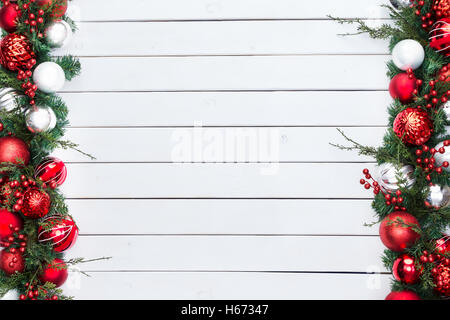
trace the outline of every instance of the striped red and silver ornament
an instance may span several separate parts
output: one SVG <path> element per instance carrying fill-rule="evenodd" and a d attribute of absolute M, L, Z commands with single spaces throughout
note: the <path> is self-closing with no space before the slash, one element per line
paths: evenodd
<path fill-rule="evenodd" d="M 45 183 L 50 183 L 54 182 L 58 185 L 62 185 L 66 179 L 67 175 L 67 169 L 63 161 L 55 157 L 47 157 L 36 167 L 35 172 L 35 179 L 39 178 Z"/>
<path fill-rule="evenodd" d="M 450 18 L 445 18 L 438 21 L 432 26 L 432 30 L 429 32 L 429 36 L 430 46 L 437 51 L 447 56 L 450 56 Z"/>
<path fill-rule="evenodd" d="M 38 241 L 41 243 L 50 243 L 53 245 L 53 249 L 57 252 L 62 252 L 67 250 L 71 248 L 75 243 L 77 239 L 79 231 L 74 221 L 69 217 L 62 217 L 57 215 L 46 217 L 42 222 L 43 226 L 39 227 L 38 232 Z"/>

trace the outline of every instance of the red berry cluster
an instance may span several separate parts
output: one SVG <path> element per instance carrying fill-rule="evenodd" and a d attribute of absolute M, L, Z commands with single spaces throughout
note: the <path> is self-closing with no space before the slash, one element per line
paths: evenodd
<path fill-rule="evenodd" d="M 423 98 L 428 102 L 424 105 L 426 109 L 430 109 L 448 101 L 448 97 L 450 97 L 450 90 L 447 91 L 443 94 L 439 96 L 439 95 L 435 87 L 437 82 L 434 80 L 430 80 L 429 84 L 430 88 L 429 92 L 425 94 L 424 94 Z M 440 79 L 444 77 L 445 76 L 440 75 L 438 79 L 440 80 Z M 418 108 L 422 108 L 422 106 L 418 106 Z M 448 67 L 443 67 L 446 68 Z"/>
<path fill-rule="evenodd" d="M 37 283 L 31 284 L 26 282 L 25 287 L 25 294 L 20 295 L 19 298 L 21 300 L 38 300 L 39 297 L 40 299 L 41 300 L 58 300 L 58 296 L 54 295 L 50 296 L 48 291 L 37 285 Z"/>
<path fill-rule="evenodd" d="M 402 211 L 406 211 L 405 207 L 401 206 L 404 200 L 401 196 L 402 194 L 401 190 L 398 190 L 394 193 L 388 193 L 382 190 L 382 189 L 377 181 L 375 181 L 370 173 L 369 169 L 365 168 L 362 173 L 365 175 L 365 179 L 361 179 L 360 182 L 361 185 L 364 185 L 364 188 L 368 190 L 373 188 L 373 192 L 376 196 L 381 192 L 385 198 L 385 202 L 387 206 L 393 206 L 395 211 L 401 210 Z"/>
<path fill-rule="evenodd" d="M 19 252 L 22 254 L 25 252 L 27 244 L 27 236 L 23 234 L 20 233 L 20 229 L 19 227 L 15 227 L 11 224 L 12 225 L 9 225 L 10 230 L 14 232 L 13 235 L 10 236 L 4 239 L 0 242 L 0 246 L 8 249 L 9 252 L 13 254 Z"/>
<path fill-rule="evenodd" d="M 449 163 L 445 160 L 441 166 L 436 166 L 435 154 L 439 153 L 444 154 L 446 148 L 442 147 L 437 150 L 434 148 L 430 148 L 425 145 L 415 151 L 416 156 L 418 157 L 416 160 L 417 165 L 423 169 L 427 173 L 426 180 L 431 181 L 430 173 L 435 172 L 439 174 L 443 173 L 443 168 L 449 167 Z M 444 146 L 447 147 L 450 145 L 450 140 L 444 141 Z"/>
<path fill-rule="evenodd" d="M 37 1 L 35 0 L 29 0 L 29 3 L 26 3 L 24 3 L 21 8 L 17 3 L 14 7 L 18 15 L 18 16 L 22 16 L 24 12 L 28 14 L 28 18 L 24 21 L 25 23 L 26 24 L 30 26 L 30 32 L 32 33 L 36 32 L 36 28 L 38 25 L 43 25 L 44 23 L 44 19 L 43 17 L 45 13 L 42 9 L 38 10 L 37 15 L 34 13 L 30 12 L 30 5 L 28 4 L 30 3 L 34 3 Z M 7 6 L 11 4 L 11 1 L 7 0 L 2 0 L 4 6 Z M 37 37 L 42 38 L 43 36 L 40 32 Z"/>
<path fill-rule="evenodd" d="M 416 9 L 415 14 L 421 17 L 422 25 L 422 29 L 427 29 L 433 25 L 438 19 L 449 17 L 450 11 L 450 5 L 448 0 L 435 0 L 431 9 L 433 11 L 422 14 L 422 9 L 425 5 L 425 1 L 421 0 L 415 2 Z"/>
<path fill-rule="evenodd" d="M 433 277 L 433 281 L 436 287 L 435 288 L 436 291 L 444 296 L 450 296 L 450 237 L 446 236 L 441 239 L 436 240 L 435 245 L 435 249 L 433 253 L 431 253 L 425 250 L 422 253 L 419 260 L 423 263 L 430 263 L 434 264 L 433 268 L 431 269 L 431 273 Z"/>

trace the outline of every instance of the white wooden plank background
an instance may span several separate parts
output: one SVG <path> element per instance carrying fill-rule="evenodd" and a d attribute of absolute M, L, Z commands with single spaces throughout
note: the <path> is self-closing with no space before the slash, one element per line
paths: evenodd
<path fill-rule="evenodd" d="M 378 6 L 389 1 L 348 0 L 338 5 L 332 0 L 317 2 L 298 0 L 136 0 L 76 0 L 71 3 L 69 14 L 79 22 L 79 30 L 71 46 L 55 51 L 55 55 L 70 53 L 80 56 L 84 68 L 81 76 L 65 86 L 61 95 L 69 104 L 71 126 L 67 131 L 67 138 L 80 144 L 83 150 L 97 156 L 93 161 L 73 151 L 59 150 L 54 153 L 68 163 L 69 176 L 63 188 L 71 212 L 79 223 L 81 235 L 76 246 L 68 255 L 89 257 L 112 256 L 111 260 L 78 266 L 93 275 L 89 279 L 74 272 L 65 286 L 68 292 L 81 299 L 382 299 L 389 292 L 389 276 L 379 260 L 383 249 L 376 229 L 363 226 L 376 220 L 370 206 L 371 194 L 359 186 L 362 168 L 374 166 L 372 159 L 341 151 L 330 146 L 329 142 L 344 143 L 336 129 L 341 128 L 364 144 L 378 145 L 386 129 L 388 94 L 385 62 L 389 59 L 386 42 L 369 40 L 367 36 L 341 37 L 336 33 L 352 32 L 352 27 L 337 25 L 325 16 L 364 17 L 373 25 L 389 22 L 385 9 Z M 173 157 L 179 137 L 193 137 L 200 132 L 203 138 L 238 133 L 274 134 L 277 156 L 233 160 L 226 154 L 203 158 Z"/>

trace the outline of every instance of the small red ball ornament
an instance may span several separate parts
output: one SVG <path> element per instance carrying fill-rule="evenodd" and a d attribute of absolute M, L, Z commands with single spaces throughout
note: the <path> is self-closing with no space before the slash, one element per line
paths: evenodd
<path fill-rule="evenodd" d="M 400 211 L 392 213 L 385 217 L 380 225 L 379 232 L 381 240 L 386 247 L 392 251 L 401 252 L 410 246 L 420 238 L 420 235 L 409 226 L 414 226 L 419 227 L 419 223 L 415 217 L 408 213 Z"/>
<path fill-rule="evenodd" d="M 8 237 L 13 235 L 15 227 L 21 229 L 23 225 L 22 219 L 17 215 L 8 211 L 8 210 L 4 209 L 0 209 L 0 241 L 3 240 Z"/>
<path fill-rule="evenodd" d="M 30 158 L 30 153 L 28 147 L 24 141 L 18 138 L 9 136 L 4 137 L 0 138 L 0 162 L 9 162 L 15 164 L 21 163 L 25 165 L 28 165 Z"/>
<path fill-rule="evenodd" d="M 11 275 L 17 272 L 21 273 L 25 270 L 25 265 L 23 257 L 21 253 L 19 252 L 12 253 L 5 250 L 3 250 L 0 255 L 0 269 L 4 271 L 7 275 Z"/>
<path fill-rule="evenodd" d="M 435 23 L 432 27 L 432 29 L 429 34 L 430 47 L 443 54 L 449 57 L 450 53 L 450 18 L 443 18 Z"/>
<path fill-rule="evenodd" d="M 399 99 L 403 103 L 407 103 L 411 102 L 414 96 L 413 93 L 416 88 L 417 90 L 417 82 L 416 84 L 417 79 L 414 77 L 410 78 L 407 73 L 400 73 L 394 77 L 391 81 L 389 86 L 389 90 L 391 97 L 395 99 Z"/>
<path fill-rule="evenodd" d="M 56 18 L 61 17 L 66 13 L 67 9 L 67 0 L 60 0 L 58 5 L 56 5 L 51 15 L 51 16 Z M 39 2 L 38 0 L 38 5 L 43 7 L 47 7 L 52 5 L 53 0 L 40 0 Z"/>
<path fill-rule="evenodd" d="M 385 300 L 421 300 L 419 295 L 412 291 L 406 290 L 404 291 L 395 291 L 391 292 L 388 296 L 386 296 Z"/>
<path fill-rule="evenodd" d="M 71 248 L 76 242 L 79 230 L 74 221 L 69 217 L 64 218 L 56 216 L 52 216 L 44 219 L 45 228 L 41 226 L 38 230 L 38 238 L 39 242 L 44 243 L 51 243 L 53 247 L 56 252 L 62 252 L 67 250 Z"/>
<path fill-rule="evenodd" d="M 395 279 L 403 283 L 410 284 L 414 284 L 419 280 L 421 272 L 415 265 L 415 261 L 414 258 L 408 255 L 403 255 L 395 260 L 392 271 Z"/>
<path fill-rule="evenodd" d="M 36 167 L 35 173 L 35 177 L 41 179 L 45 183 L 49 183 L 54 182 L 58 185 L 62 185 L 66 179 L 67 175 L 67 169 L 63 161 L 57 158 L 53 157 L 48 157 Z"/>
<path fill-rule="evenodd" d="M 31 69 L 34 65 L 33 63 L 36 55 L 32 50 L 31 46 L 26 37 L 22 35 L 11 33 L 6 36 L 1 40 L 0 45 L 0 64 L 4 67 L 12 71 L 19 70 L 27 70 Z"/>
<path fill-rule="evenodd" d="M 432 270 L 433 279 L 435 286 L 436 284 L 435 291 L 437 292 L 441 295 L 445 297 L 450 297 L 450 266 L 443 263 L 440 263 L 437 267 Z"/>
<path fill-rule="evenodd" d="M 64 284 L 68 277 L 68 272 L 66 263 L 62 260 L 57 258 L 53 260 L 50 264 L 45 267 L 42 273 L 39 277 L 40 281 L 44 284 L 47 282 L 53 283 L 56 287 L 60 287 Z"/>
<path fill-rule="evenodd" d="M 0 10 L 0 27 L 2 28 L 9 33 L 13 32 L 16 30 L 18 17 L 19 17 L 19 12 L 20 11 L 16 10 L 16 5 L 10 4 L 9 5 L 3 6 Z"/>
<path fill-rule="evenodd" d="M 23 202 L 22 211 L 23 215 L 31 219 L 36 219 L 41 218 L 48 214 L 50 207 L 51 202 L 48 194 L 36 188 L 29 188 L 25 193 L 23 197 Z"/>
<path fill-rule="evenodd" d="M 414 145 L 422 145 L 429 140 L 433 132 L 433 125 L 427 112 L 423 110 L 416 108 L 408 108 L 398 114 L 394 121 L 393 128 L 395 133 L 405 144 Z"/>

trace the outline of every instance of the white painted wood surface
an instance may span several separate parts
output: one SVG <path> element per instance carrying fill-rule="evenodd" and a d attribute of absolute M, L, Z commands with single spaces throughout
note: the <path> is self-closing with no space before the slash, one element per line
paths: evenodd
<path fill-rule="evenodd" d="M 364 17 L 372 24 L 389 23 L 385 9 L 378 7 L 388 1 L 349 0 L 339 4 L 331 0 L 316 2 L 299 0 L 142 0 L 74 0 L 68 11 L 79 23 L 79 31 L 70 47 L 54 51 L 57 55 L 69 52 L 82 57 L 83 71 L 81 76 L 65 86 L 61 94 L 69 106 L 71 124 L 66 136 L 97 158 L 93 161 L 73 151 L 58 150 L 55 154 L 68 162 L 69 176 L 63 188 L 71 213 L 78 221 L 81 233 L 78 243 L 67 256 L 93 258 L 110 255 L 113 259 L 78 266 L 93 276 L 88 278 L 73 272 L 65 288 L 78 299 L 382 299 L 389 292 L 389 276 L 382 266 L 380 256 L 383 249 L 375 228 L 364 227 L 364 223 L 377 222 L 370 207 L 371 194 L 359 186 L 362 168 L 374 168 L 373 160 L 333 148 L 329 142 L 345 143 L 336 129 L 340 128 L 364 144 L 379 145 L 387 124 L 387 107 L 390 101 L 385 63 L 389 59 L 386 42 L 370 40 L 367 36 L 341 37 L 336 33 L 353 32 L 352 26 L 341 26 L 327 19 L 327 14 L 343 17 Z M 224 139 L 234 135 L 248 135 L 269 144 L 270 152 L 236 156 L 227 152 L 211 152 L 211 139 Z M 200 149 L 185 149 L 187 141 L 200 142 Z M 244 152 L 252 147 L 243 143 Z"/>

